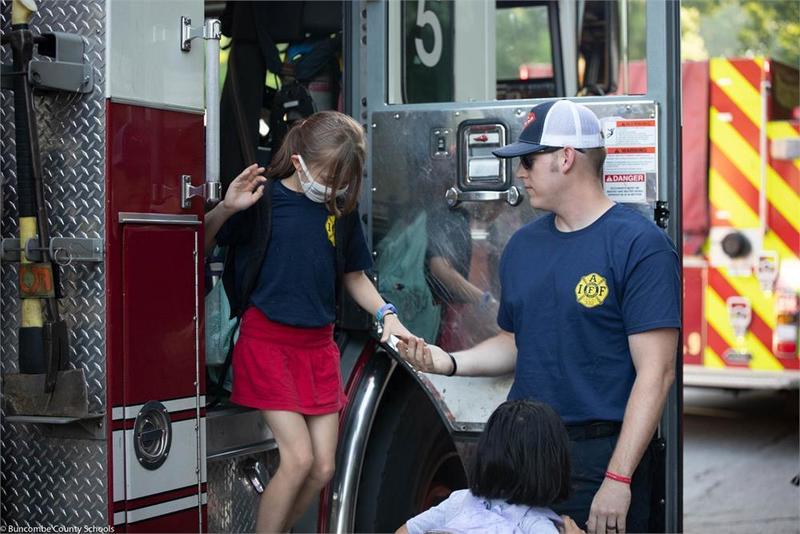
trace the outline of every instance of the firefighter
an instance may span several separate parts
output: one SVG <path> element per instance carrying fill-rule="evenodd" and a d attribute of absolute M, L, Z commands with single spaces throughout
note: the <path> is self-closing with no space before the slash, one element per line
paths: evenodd
<path fill-rule="evenodd" d="M 398 352 L 418 370 L 440 374 L 469 376 L 515 374 L 509 399 L 529 398 L 551 404 L 567 424 L 573 465 L 573 496 L 553 509 L 570 516 L 591 533 L 648 531 L 651 484 L 651 444 L 674 374 L 680 316 L 680 262 L 674 246 L 654 224 L 630 208 L 613 203 L 604 193 L 601 176 L 605 153 L 599 120 L 587 107 L 564 100 L 535 105 L 517 142 L 493 152 L 500 158 L 520 157 L 517 175 L 522 180 L 534 208 L 551 212 L 518 229 L 506 247 L 500 264 L 501 300 L 497 319 L 502 332 L 471 349 L 450 354 L 435 346 L 426 346 L 414 340 L 398 343 Z"/>
<path fill-rule="evenodd" d="M 256 164 L 248 168 L 230 185 L 224 201 L 206 215 L 206 249 L 215 241 L 234 248 L 234 264 L 226 264 L 224 277 L 235 276 L 234 290 L 227 293 L 234 313 L 244 310 L 239 337 L 233 352 L 233 387 L 231 402 L 261 410 L 280 450 L 280 465 L 261 497 L 256 527 L 258 532 L 277 532 L 290 528 L 333 475 L 339 421 L 338 414 L 346 401 L 341 377 L 339 350 L 333 338 L 337 286 L 341 285 L 361 307 L 373 313 L 384 328 L 384 341 L 391 335 L 412 336 L 398 319 L 393 305 L 386 304 L 363 271 L 372 265 L 356 206 L 361 186 L 365 144 L 362 126 L 341 112 L 325 111 L 298 122 L 289 132 L 263 178 Z"/>

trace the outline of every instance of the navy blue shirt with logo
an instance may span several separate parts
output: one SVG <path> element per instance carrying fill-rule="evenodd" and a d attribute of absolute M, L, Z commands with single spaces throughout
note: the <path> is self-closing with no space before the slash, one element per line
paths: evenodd
<path fill-rule="evenodd" d="M 324 204 L 311 201 L 304 194 L 290 190 L 278 180 L 272 188 L 272 219 L 271 236 L 256 286 L 251 295 L 249 304 L 258 307 L 270 320 L 288 325 L 300 327 L 318 327 L 331 324 L 335 321 L 336 289 L 336 256 L 334 226 L 335 218 L 329 212 Z M 345 255 L 345 273 L 365 270 L 372 268 L 372 259 L 368 249 L 361 224 L 357 223 L 350 237 Z M 228 240 L 226 224 L 219 232 L 216 240 L 224 246 Z M 244 266 L 236 264 L 237 279 L 242 280 Z"/>
<path fill-rule="evenodd" d="M 639 213 L 623 205 L 615 205 L 588 227 L 572 232 L 561 232 L 556 228 L 554 214 L 546 215 L 526 225 L 514 234 L 506 247 L 500 263 L 501 299 L 497 322 L 503 330 L 514 333 L 518 352 L 514 382 L 508 399 L 530 398 L 549 403 L 567 423 L 582 423 L 599 420 L 621 421 L 635 376 L 628 340 L 629 335 L 665 327 L 680 328 L 680 262 L 674 246 L 664 233 Z"/>

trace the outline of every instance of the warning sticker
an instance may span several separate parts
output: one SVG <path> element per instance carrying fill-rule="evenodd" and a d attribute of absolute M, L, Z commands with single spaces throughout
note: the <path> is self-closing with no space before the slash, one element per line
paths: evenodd
<path fill-rule="evenodd" d="M 606 146 L 655 146 L 656 142 L 656 122 L 654 119 L 636 120 L 624 120 L 618 119 L 605 122 L 604 133 Z"/>
<path fill-rule="evenodd" d="M 604 167 L 604 172 L 608 174 L 633 173 L 650 172 L 655 173 L 657 170 L 657 162 L 656 158 L 655 147 L 609 147 L 607 150 L 607 155 Z"/>
<path fill-rule="evenodd" d="M 637 174 L 604 174 L 604 187 L 606 194 L 616 202 L 637 203 L 642 202 L 646 202 L 646 175 L 642 173 Z"/>
<path fill-rule="evenodd" d="M 656 121 L 652 119 L 627 120 L 618 118 L 611 118 L 603 121 L 603 130 L 607 151 L 603 180 L 605 192 L 613 201 L 627 203 L 647 203 L 648 180 L 655 182 L 657 174 L 656 131 Z M 649 189 L 656 190 L 655 183 Z"/>

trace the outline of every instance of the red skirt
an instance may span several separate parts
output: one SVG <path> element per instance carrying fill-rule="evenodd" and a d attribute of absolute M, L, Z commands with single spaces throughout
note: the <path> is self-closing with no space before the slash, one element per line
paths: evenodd
<path fill-rule="evenodd" d="M 338 412 L 346 403 L 341 377 L 339 349 L 333 339 L 333 325 L 315 328 L 303 328 L 290 326 L 271 321 L 257 307 L 251 307 L 243 314 L 239 337 L 234 348 L 233 359 L 233 386 L 231 401 L 241 405 L 259 409 L 288 411 L 309 415 L 319 415 Z"/>

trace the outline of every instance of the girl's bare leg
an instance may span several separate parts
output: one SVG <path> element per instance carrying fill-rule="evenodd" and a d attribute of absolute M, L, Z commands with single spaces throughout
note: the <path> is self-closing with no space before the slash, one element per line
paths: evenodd
<path fill-rule="evenodd" d="M 280 463 L 277 471 L 268 484 L 261 496 L 256 525 L 256 533 L 271 533 L 283 531 L 286 527 L 288 517 L 301 489 L 308 478 L 314 460 L 311 436 L 304 416 L 297 413 L 284 411 L 262 410 L 262 413 L 274 436 L 278 446 L 280 457 Z"/>
<path fill-rule="evenodd" d="M 339 424 L 338 413 L 333 413 L 317 416 L 306 416 L 306 421 L 311 441 L 313 453 L 313 462 L 308 476 L 293 505 L 286 524 L 287 528 L 292 526 L 305 512 L 313 499 L 318 498 L 320 492 L 333 476 Z"/>

